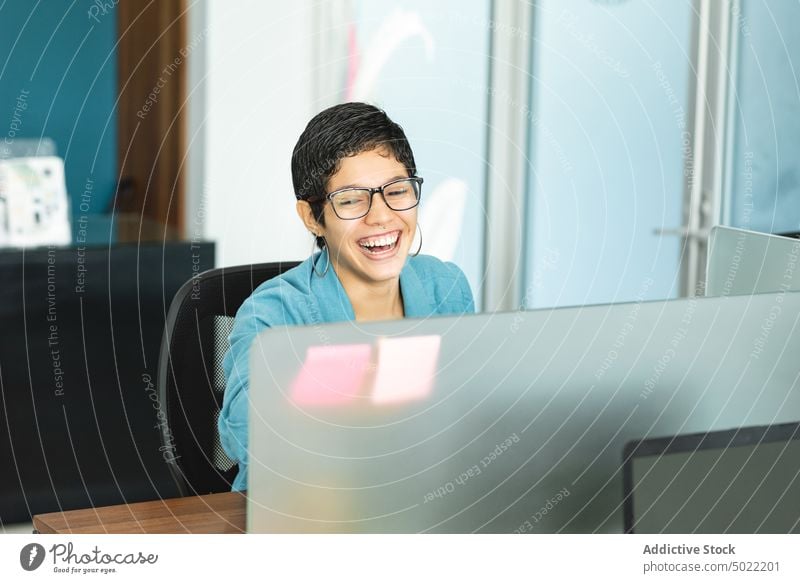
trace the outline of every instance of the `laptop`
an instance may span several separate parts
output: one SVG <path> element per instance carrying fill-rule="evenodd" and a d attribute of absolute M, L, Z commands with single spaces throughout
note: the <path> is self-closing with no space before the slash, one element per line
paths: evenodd
<path fill-rule="evenodd" d="M 624 451 L 625 531 L 629 533 L 800 533 L 800 422 L 743 428 L 636 441 L 627 444 Z"/>
<path fill-rule="evenodd" d="M 251 357 L 247 530 L 251 532 L 457 533 L 623 533 L 622 449 L 628 441 L 662 435 L 715 431 L 752 424 L 788 423 L 800 419 L 800 333 L 800 293 L 781 294 L 781 318 L 770 319 L 779 294 L 717 298 L 698 298 L 365 323 L 352 322 L 266 330 L 253 342 Z M 764 322 L 770 321 L 769 335 L 762 339 Z"/>
<path fill-rule="evenodd" d="M 769 292 L 800 290 L 800 273 L 797 268 L 800 263 L 800 240 L 791 236 L 775 235 L 722 226 L 715 226 L 710 230 L 706 290 L 706 296 L 719 296 L 740 295 Z"/>

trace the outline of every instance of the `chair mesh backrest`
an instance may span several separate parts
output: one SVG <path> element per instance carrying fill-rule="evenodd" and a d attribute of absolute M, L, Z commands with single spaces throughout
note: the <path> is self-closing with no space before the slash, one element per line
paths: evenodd
<path fill-rule="evenodd" d="M 215 316 L 213 324 L 214 335 L 213 354 L 214 369 L 212 379 L 212 387 L 219 399 L 223 398 L 226 385 L 226 381 L 222 364 L 225 355 L 229 347 L 228 339 L 233 329 L 234 319 L 226 316 Z M 215 468 L 222 472 L 228 472 L 238 464 L 224 452 L 218 434 L 215 430 L 211 461 Z M 216 429 L 220 412 L 217 409 L 214 419 L 213 425 Z"/>
<path fill-rule="evenodd" d="M 245 299 L 262 283 L 297 265 L 293 262 L 223 268 L 207 271 L 185 284 L 177 293 L 170 307 L 159 362 L 159 395 L 165 415 L 159 417 L 163 455 L 183 495 L 190 495 L 229 491 L 239 468 L 224 452 L 219 441 L 217 422 L 225 391 L 225 380 L 222 364 L 236 312 Z"/>

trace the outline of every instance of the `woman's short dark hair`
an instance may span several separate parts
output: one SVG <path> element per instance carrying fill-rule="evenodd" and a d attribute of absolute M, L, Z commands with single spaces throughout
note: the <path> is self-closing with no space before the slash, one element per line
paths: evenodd
<path fill-rule="evenodd" d="M 333 106 L 321 112 L 312 118 L 299 138 L 292 155 L 291 166 L 294 190 L 297 200 L 308 200 L 314 216 L 320 224 L 324 226 L 324 208 L 328 182 L 339 169 L 344 158 L 382 147 L 405 167 L 411 177 L 417 173 L 412 149 L 401 126 L 391 120 L 384 111 L 372 105 L 358 102 L 351 102 Z M 321 249 L 324 245 L 323 238 L 317 238 L 317 244 Z"/>

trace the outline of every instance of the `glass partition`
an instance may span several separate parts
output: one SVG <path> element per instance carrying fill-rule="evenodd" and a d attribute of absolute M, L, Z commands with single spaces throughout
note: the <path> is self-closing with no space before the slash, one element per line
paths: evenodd
<path fill-rule="evenodd" d="M 676 297 L 679 283 L 680 238 L 658 234 L 681 224 L 685 177 L 684 155 L 692 148 L 691 122 L 692 28 L 694 14 L 691 1 L 660 0 L 649 2 L 588 2 L 584 0 L 543 0 L 535 3 L 532 50 L 531 105 L 528 190 L 525 304 L 528 308 Z"/>
<path fill-rule="evenodd" d="M 486 139 L 490 42 L 490 1 L 465 2 L 453 0 L 432 3 L 419 0 L 404 0 L 400 2 L 355 2 L 354 20 L 348 24 L 348 63 L 341 71 L 346 78 L 346 89 L 341 98 L 345 100 L 362 100 L 377 104 L 404 128 L 414 150 L 419 174 L 425 178 L 419 221 L 423 234 L 423 253 L 456 262 L 465 272 L 478 303 L 482 278 L 485 211 L 484 204 L 484 187 L 486 168 Z"/>
<path fill-rule="evenodd" d="M 723 223 L 737 227 L 770 233 L 800 231 L 800 143 L 797 138 L 800 133 L 800 39 L 796 31 L 800 18 L 800 3 L 788 0 L 741 0 L 734 3 L 735 33 L 738 47 L 733 57 L 735 78 L 733 83 L 731 101 L 731 140 L 728 155 L 729 178 Z"/>

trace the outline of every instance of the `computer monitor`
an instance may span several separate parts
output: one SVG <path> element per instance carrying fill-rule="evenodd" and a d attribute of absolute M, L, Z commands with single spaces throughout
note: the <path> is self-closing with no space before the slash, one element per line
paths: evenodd
<path fill-rule="evenodd" d="M 557 533 L 623 532 L 622 449 L 630 440 L 795 421 L 800 418 L 800 293 L 790 293 L 720 298 L 699 298 L 366 323 L 350 322 L 307 327 L 277 328 L 260 333 L 251 348 L 249 440 L 248 528 L 249 532 L 316 532 Z"/>
<path fill-rule="evenodd" d="M 731 430 L 634 441 L 627 445 L 624 452 L 625 474 L 625 531 L 632 533 L 800 533 L 800 423 L 787 423 L 778 425 L 740 428 Z"/>
<path fill-rule="evenodd" d="M 714 226 L 710 233 L 707 269 L 706 296 L 722 296 L 784 291 L 800 291 L 800 275 L 797 271 L 800 264 L 800 239 L 789 236 L 775 235 L 722 226 Z"/>

